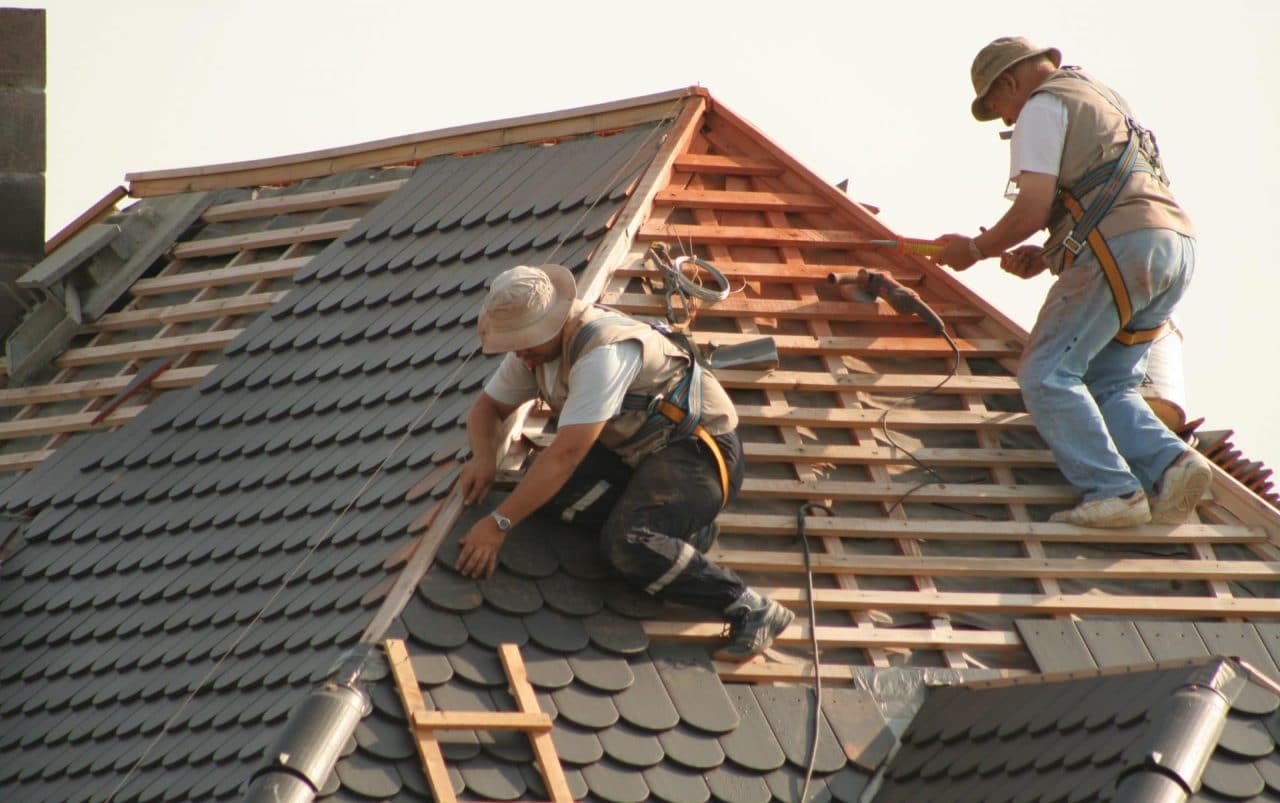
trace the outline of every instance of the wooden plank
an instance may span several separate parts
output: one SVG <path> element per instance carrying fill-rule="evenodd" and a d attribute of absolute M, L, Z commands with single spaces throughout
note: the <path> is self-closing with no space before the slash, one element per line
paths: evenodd
<path fill-rule="evenodd" d="M 776 263 L 740 262 L 718 257 L 711 262 L 730 279 L 757 282 L 784 283 L 791 285 L 800 284 L 828 284 L 828 274 L 855 271 L 868 265 L 862 264 L 854 265 L 844 264 L 834 265 L 812 264 L 796 265 Z M 614 275 L 625 278 L 640 277 L 660 278 L 660 271 L 647 268 L 638 263 L 617 266 Z M 917 271 L 903 271 L 896 269 L 890 271 L 899 282 L 908 285 L 919 285 L 923 275 Z"/>
<path fill-rule="evenodd" d="M 838 336 L 819 337 L 800 335 L 771 334 L 779 351 L 800 354 L 873 356 L 884 358 L 950 358 L 953 353 L 946 340 L 940 337 L 860 337 Z M 1019 347 L 1011 341 L 983 338 L 956 338 L 955 342 L 961 355 L 977 357 L 1017 357 Z M 721 346 L 748 342 L 756 339 L 761 335 L 739 333 L 694 331 L 694 336 L 700 346 L 708 346 L 713 342 Z"/>
<path fill-rule="evenodd" d="M 535 754 L 536 762 L 553 803 L 571 803 L 573 797 L 559 761 L 549 729 L 531 731 L 530 737 Z M 526 715 L 537 713 L 542 716 L 534 690 L 527 678 L 527 672 L 517 645 L 504 642 L 499 648 L 499 653 L 508 677 L 510 690 L 519 710 Z"/>
<path fill-rule="evenodd" d="M 873 374 L 849 373 L 836 376 L 826 372 L 819 372 L 737 369 L 717 369 L 714 374 L 722 386 L 729 388 L 794 391 L 896 393 L 914 393 L 927 391 L 938 386 L 945 376 L 938 374 Z M 1000 376 L 969 376 L 953 376 L 934 392 L 939 393 L 953 393 L 1014 394 L 1021 393 L 1015 378 Z"/>
<path fill-rule="evenodd" d="M 401 639 L 391 638 L 382 642 L 404 708 L 411 723 L 420 714 L 426 713 L 427 709 L 411 665 L 407 651 Z M 456 803 L 456 798 L 438 741 L 432 731 L 420 731 L 410 728 L 411 737 L 414 741 L 433 794 L 433 799 L 442 803 Z"/>
<path fill-rule="evenodd" d="M 65 226 L 45 242 L 44 254 L 50 254 L 86 227 L 102 220 L 115 211 L 117 203 L 128 195 L 127 190 L 122 186 L 117 186 L 110 191 L 79 216 Z"/>
<path fill-rule="evenodd" d="M 838 445 L 807 443 L 796 445 L 751 442 L 744 444 L 744 453 L 749 460 L 784 462 L 818 462 L 842 464 L 850 463 L 874 465 L 913 463 L 912 459 L 902 451 L 891 447 Z M 922 447 L 911 451 L 917 459 L 932 466 L 995 466 L 1016 467 L 1035 466 L 1048 467 L 1057 465 L 1049 450 L 933 448 Z"/>
<path fill-rule="evenodd" d="M 231 317 L 265 311 L 286 296 L 288 291 L 260 293 L 161 307 L 131 310 L 105 315 L 86 327 L 83 331 L 117 331 L 149 326 L 172 324 L 219 317 Z"/>
<path fill-rule="evenodd" d="M 654 199 L 654 205 L 739 211 L 780 211 L 797 213 L 826 211 L 831 208 L 830 204 L 818 196 L 810 193 L 789 193 L 758 190 L 750 191 L 725 191 L 701 189 L 668 188 L 658 192 Z"/>
<path fill-rule="evenodd" d="M 17 471 L 24 471 L 35 467 L 53 454 L 53 450 L 45 450 L 6 454 L 0 454 L 0 472 Z"/>
<path fill-rule="evenodd" d="M 255 232 L 181 243 L 174 246 L 171 252 L 174 259 L 187 259 L 225 254 L 335 238 L 349 229 L 359 218 L 342 220 Z"/>
<path fill-rule="evenodd" d="M 1113 580 L 1280 580 L 1280 562 L 1248 561 L 1212 561 L 1160 558 L 1070 559 L 998 558 L 888 556 L 847 554 L 843 555 L 811 555 L 812 571 L 823 574 L 898 575 L 926 574 L 940 576 L 1032 578 L 1039 577 L 1070 578 L 1103 578 Z M 708 555 L 721 565 L 741 571 L 804 571 L 802 557 L 799 553 L 715 550 Z"/>
<path fill-rule="evenodd" d="M 753 660 L 741 663 L 713 662 L 713 667 L 722 681 L 760 683 L 797 683 L 812 684 L 814 676 L 812 662 L 792 663 L 778 663 L 761 660 Z M 821 663 L 820 667 L 824 684 L 829 681 L 838 684 L 866 682 L 864 678 L 851 666 L 844 664 L 833 664 Z M 1030 670 L 1000 669 L 1000 677 L 1019 677 L 1031 674 Z"/>
<path fill-rule="evenodd" d="M 752 424 L 822 427 L 838 427 L 878 425 L 882 411 L 873 409 L 829 408 L 747 405 L 736 405 L 740 422 Z M 965 411 L 935 411 L 899 409 L 892 413 L 892 426 L 898 430 L 977 429 L 1034 429 L 1034 422 L 1027 413 L 995 412 L 984 414 Z"/>
<path fill-rule="evenodd" d="M 241 333 L 240 328 L 187 335 L 157 338 L 100 346 L 92 346 L 68 350 L 55 360 L 55 365 L 65 368 L 112 362 L 122 360 L 136 360 L 181 353 L 223 349 Z"/>
<path fill-rule="evenodd" d="M 129 290 L 134 297 L 141 297 L 241 283 L 261 281 L 292 276 L 310 261 L 310 255 L 262 262 L 249 263 L 211 270 L 190 272 L 139 280 Z"/>
<path fill-rule="evenodd" d="M 870 250 L 878 248 L 870 244 L 868 235 L 862 231 L 755 226 L 706 226 L 700 225 L 648 223 L 637 232 L 637 238 L 642 241 L 663 240 L 674 242 L 691 242 L 697 245 L 716 243 L 744 246 L 815 248 L 853 250 Z"/>
<path fill-rule="evenodd" d="M 813 301 L 758 299 L 746 299 L 739 296 L 732 296 L 724 301 L 703 304 L 698 312 L 701 317 L 762 317 L 792 319 L 907 324 L 919 323 L 919 318 L 898 313 L 886 304 L 875 302 Z M 629 314 L 648 315 L 663 315 L 665 310 L 663 295 L 628 293 L 608 296 L 602 303 Z M 953 304 L 938 304 L 935 309 L 946 321 L 981 320 L 982 316 L 975 308 Z"/>
<path fill-rule="evenodd" d="M 1018 648 L 1022 644 L 1016 633 L 1009 631 L 944 630 L 873 627 L 818 626 L 817 633 L 820 644 L 829 647 L 886 647 L 1001 650 Z M 679 622 L 650 620 L 642 623 L 649 638 L 682 641 L 715 642 L 723 639 L 724 623 L 704 622 Z M 809 644 L 809 626 L 799 622 L 789 627 L 774 640 L 779 646 L 808 648 Z"/>
<path fill-rule="evenodd" d="M 916 519 L 901 521 L 871 518 L 810 516 L 806 518 L 806 530 L 811 534 L 832 534 L 843 538 L 872 539 L 914 538 L 923 540 L 1000 541 L 1020 541 L 1028 538 L 1050 542 L 1127 544 L 1132 543 L 1186 543 L 1195 542 L 1248 543 L 1268 542 L 1267 532 L 1260 527 L 1190 524 L 1172 526 L 1151 524 L 1125 529 L 1088 529 L 1060 523 L 972 520 L 932 520 Z M 725 533 L 794 538 L 796 525 L 794 515 L 770 515 L 723 512 L 716 520 Z"/>
<path fill-rule="evenodd" d="M 211 206 L 202 217 L 208 222 L 221 222 L 320 209 L 378 201 L 392 194 L 406 183 L 408 179 L 394 180 L 338 189 L 259 198 L 251 200 Z"/>
<path fill-rule="evenodd" d="M 1245 617 L 1280 618 L 1280 598 L 1223 598 L 1217 597 L 1074 594 L 959 593 L 949 592 L 847 590 L 821 588 L 814 591 L 815 606 L 819 609 L 946 612 L 962 611 L 991 613 L 1059 615 L 1063 614 L 1143 616 Z M 806 591 L 800 588 L 755 586 L 759 592 L 789 607 L 806 605 Z"/>
<path fill-rule="evenodd" d="M 691 96 L 707 96 L 706 91 L 697 86 L 628 100 L 537 115 L 500 120 L 402 136 L 360 144 L 258 160 L 128 174 L 131 195 L 141 197 L 226 187 L 242 187 L 284 182 L 340 173 L 348 170 L 415 163 L 432 156 L 472 152 L 524 142 L 534 142 L 620 128 L 670 117 L 674 108 Z"/>
<path fill-rule="evenodd" d="M 133 375 L 123 375 L 100 379 L 5 389 L 0 389 L 0 407 L 39 404 L 85 398 L 112 396 L 126 388 L 133 379 Z M 151 383 L 152 388 L 171 389 L 195 384 L 212 370 L 214 366 L 194 366 L 183 368 L 174 368 L 165 372 Z"/>
<path fill-rule="evenodd" d="M 105 428 L 123 425 L 147 408 L 145 404 L 117 409 L 97 425 L 93 424 L 98 413 L 93 412 L 32 418 L 0 423 L 0 440 L 21 438 L 80 431 L 96 428 Z"/>
<path fill-rule="evenodd" d="M 548 714 L 537 712 L 533 713 L 476 711 L 472 712 L 444 711 L 422 711 L 414 713 L 413 722 L 414 727 L 436 730 L 534 731 L 549 732 L 552 726 L 552 720 Z"/>
<path fill-rule="evenodd" d="M 683 153 L 675 160 L 675 170 L 701 173 L 739 175 L 756 175 L 777 176 L 783 173 L 782 166 L 772 161 L 736 156 L 716 155 L 696 153 Z"/>

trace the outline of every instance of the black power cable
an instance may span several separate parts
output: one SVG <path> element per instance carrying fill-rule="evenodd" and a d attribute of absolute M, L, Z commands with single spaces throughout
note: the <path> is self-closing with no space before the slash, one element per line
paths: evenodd
<path fill-rule="evenodd" d="M 818 639 L 816 632 L 817 623 L 815 598 L 809 546 L 805 532 L 806 516 L 813 512 L 822 511 L 829 517 L 835 517 L 834 511 L 828 506 L 816 503 L 806 503 L 797 511 L 797 538 L 801 544 L 805 571 L 809 622 L 810 645 L 813 659 L 815 701 L 813 719 L 813 731 L 804 783 L 799 800 L 803 803 L 807 800 L 815 765 L 820 732 L 820 724 L 822 697 L 822 685 Z"/>

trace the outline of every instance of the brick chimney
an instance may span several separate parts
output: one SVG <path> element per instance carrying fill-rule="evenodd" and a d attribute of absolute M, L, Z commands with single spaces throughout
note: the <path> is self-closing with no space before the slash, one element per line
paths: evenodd
<path fill-rule="evenodd" d="M 46 19 L 44 10 L 0 8 L 0 211 L 0 343 L 17 326 L 23 310 L 16 296 L 28 297 L 16 288 L 16 278 L 44 258 L 44 241 L 46 138 Z"/>

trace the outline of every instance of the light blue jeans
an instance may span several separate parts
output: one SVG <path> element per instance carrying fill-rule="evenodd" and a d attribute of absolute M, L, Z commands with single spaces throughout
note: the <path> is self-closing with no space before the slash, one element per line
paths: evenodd
<path fill-rule="evenodd" d="M 1119 328 L 1119 317 L 1106 279 L 1090 248 L 1085 250 L 1061 273 L 1045 299 L 1019 367 L 1018 380 L 1026 406 L 1065 477 L 1089 500 L 1125 495 L 1141 489 L 1150 493 L 1166 468 L 1187 448 L 1155 415 L 1136 389 L 1145 375 L 1150 343 L 1126 346 L 1113 339 Z M 1145 229 L 1107 239 L 1126 283 L 1134 312 L 1131 328 L 1154 328 L 1169 318 L 1192 278 L 1195 260 L 1195 240 L 1166 229 Z"/>

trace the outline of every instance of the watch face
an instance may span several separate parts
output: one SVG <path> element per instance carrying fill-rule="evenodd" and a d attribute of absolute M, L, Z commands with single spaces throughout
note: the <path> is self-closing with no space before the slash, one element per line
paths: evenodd
<path fill-rule="evenodd" d="M 502 515 L 496 511 L 492 511 L 490 515 L 495 521 L 500 531 L 506 532 L 510 530 L 512 525 L 510 519 Z"/>

